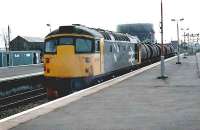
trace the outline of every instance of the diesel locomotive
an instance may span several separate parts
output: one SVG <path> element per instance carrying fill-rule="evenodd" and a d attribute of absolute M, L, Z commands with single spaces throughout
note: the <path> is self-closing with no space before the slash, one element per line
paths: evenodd
<path fill-rule="evenodd" d="M 45 80 L 44 85 L 47 89 L 48 97 L 55 98 L 63 96 L 70 92 L 72 89 L 77 90 L 85 88 L 93 84 L 102 80 L 103 78 L 133 69 L 141 65 L 151 63 L 159 60 L 161 52 L 161 48 L 159 44 L 142 44 L 138 38 L 134 36 L 128 34 L 118 33 L 101 29 L 91 28 L 81 25 L 71 25 L 69 26 L 61 26 L 56 30 L 52 32 L 45 37 L 44 69 L 44 74 Z M 164 46 L 164 51 L 165 57 L 169 57 L 174 55 L 174 50 L 173 45 L 169 44 Z"/>

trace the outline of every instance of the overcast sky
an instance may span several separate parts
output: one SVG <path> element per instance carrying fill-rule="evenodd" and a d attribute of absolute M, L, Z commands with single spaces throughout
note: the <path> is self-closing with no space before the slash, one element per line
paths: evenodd
<path fill-rule="evenodd" d="M 156 39 L 160 42 L 160 32 L 159 28 L 160 16 L 160 0 L 1 0 L 0 9 L 0 40 L 2 31 L 6 32 L 7 25 L 9 24 L 11 29 L 11 33 L 12 38 L 18 35 L 28 36 L 43 37 L 49 32 L 49 28 L 45 25 L 48 23 L 52 25 L 52 30 L 57 28 L 60 25 L 70 25 L 74 23 L 79 23 L 91 27 L 95 27 L 115 31 L 118 24 L 133 23 L 153 23 L 156 34 Z M 165 41 L 176 40 L 176 23 L 171 22 L 171 18 L 184 18 L 184 21 L 180 23 L 180 27 L 190 28 L 190 32 L 198 33 L 200 29 L 199 22 L 200 24 L 200 18 L 199 14 L 200 10 L 200 0 L 163 0 L 164 12 L 164 36 Z M 0 43 L 0 47 L 2 47 L 4 43 Z"/>

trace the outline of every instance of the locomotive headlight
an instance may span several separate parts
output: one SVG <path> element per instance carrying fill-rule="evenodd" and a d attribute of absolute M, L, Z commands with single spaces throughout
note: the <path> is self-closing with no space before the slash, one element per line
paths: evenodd
<path fill-rule="evenodd" d="M 85 70 L 86 73 L 89 73 L 89 69 L 87 67 Z"/>
<path fill-rule="evenodd" d="M 46 70 L 46 66 L 44 64 L 44 73 Z"/>
<path fill-rule="evenodd" d="M 50 63 L 50 59 L 49 58 L 45 58 L 45 63 Z"/>
<path fill-rule="evenodd" d="M 50 73 L 50 69 L 48 67 L 46 70 L 47 73 Z"/>

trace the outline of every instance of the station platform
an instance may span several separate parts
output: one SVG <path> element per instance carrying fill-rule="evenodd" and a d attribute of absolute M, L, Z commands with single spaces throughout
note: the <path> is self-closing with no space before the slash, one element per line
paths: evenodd
<path fill-rule="evenodd" d="M 86 95 L 53 111 L 37 117 L 21 124 L 11 129 L 12 130 L 196 130 L 200 128 L 200 79 L 198 76 L 198 69 L 195 56 L 189 56 L 185 59 L 181 59 L 182 64 L 176 64 L 176 58 L 167 62 L 166 63 L 166 73 L 169 77 L 164 80 L 156 78 L 160 75 L 160 65 L 158 65 L 141 73 L 139 73 L 120 82 L 109 87 L 107 87 L 97 92 L 96 91 L 86 96 Z M 12 122 L 18 122 L 16 121 L 21 119 L 26 120 L 27 117 L 20 115 L 18 119 L 13 120 L 7 124 L 7 126 L 12 125 Z M 49 107 L 49 109 L 57 104 L 53 103 L 50 106 L 46 107 L 46 112 Z M 42 109 L 32 113 L 39 113 L 45 111 L 44 109 Z M 66 102 L 65 96 L 59 103 Z"/>
<path fill-rule="evenodd" d="M 17 79 L 29 77 L 33 76 L 42 75 L 43 73 L 43 64 L 35 64 L 31 65 L 25 65 L 21 66 L 9 67 L 4 67 L 0 68 L 0 82 L 1 82 Z"/>

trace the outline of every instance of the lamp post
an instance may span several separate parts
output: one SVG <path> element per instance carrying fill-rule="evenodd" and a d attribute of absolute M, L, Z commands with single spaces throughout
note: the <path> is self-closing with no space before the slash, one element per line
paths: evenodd
<path fill-rule="evenodd" d="M 46 26 L 48 26 L 50 30 L 51 33 L 51 24 L 46 24 Z"/>
<path fill-rule="evenodd" d="M 183 21 L 185 19 L 181 18 L 182 19 L 172 19 L 170 20 L 177 23 L 177 39 L 178 43 L 177 48 L 177 60 L 176 64 L 181 64 L 180 59 L 180 49 L 179 44 L 180 46 L 179 33 L 179 22 Z"/>
<path fill-rule="evenodd" d="M 165 79 L 169 77 L 165 75 L 165 66 L 164 59 L 164 55 L 163 51 L 164 53 L 163 40 L 163 4 L 162 0 L 161 1 L 161 20 L 160 24 L 161 34 L 161 67 L 160 65 L 161 69 L 161 75 L 157 78 L 160 79 Z"/>
<path fill-rule="evenodd" d="M 10 26 L 8 24 L 8 37 L 7 50 L 8 52 L 10 49 Z"/>
<path fill-rule="evenodd" d="M 185 48 L 184 57 L 182 58 L 188 58 L 186 57 L 187 47 L 186 38 L 187 34 L 186 36 L 186 31 L 190 30 L 188 29 L 190 28 L 183 29 L 185 28 L 181 28 L 182 31 L 184 31 L 184 36 L 183 34 L 184 38 L 184 42 L 185 46 L 184 44 Z M 188 42 L 188 44 L 189 44 L 189 43 Z"/>
<path fill-rule="evenodd" d="M 182 32 L 183 30 L 184 36 L 183 34 L 184 38 L 184 42 L 186 42 L 186 36 L 185 38 L 186 34 L 186 30 L 187 31 L 190 29 L 188 28 L 184 29 L 186 28 L 181 28 Z"/>

